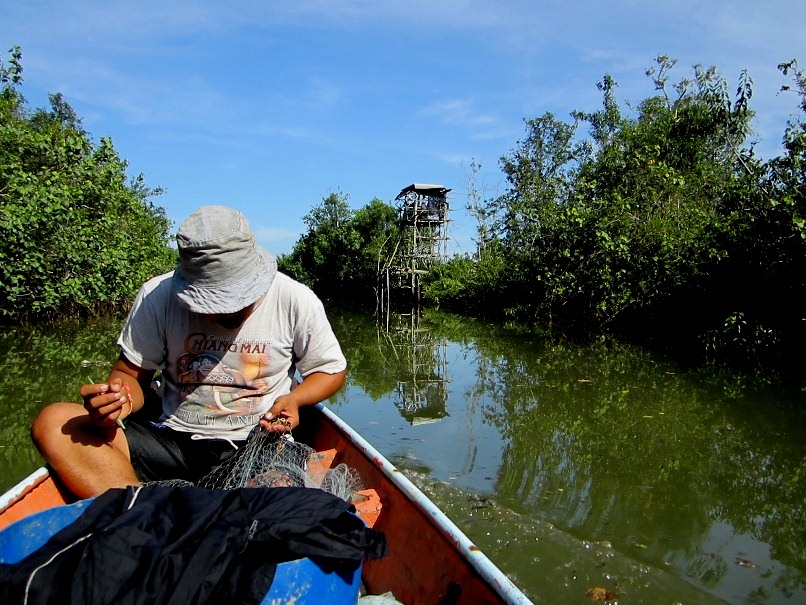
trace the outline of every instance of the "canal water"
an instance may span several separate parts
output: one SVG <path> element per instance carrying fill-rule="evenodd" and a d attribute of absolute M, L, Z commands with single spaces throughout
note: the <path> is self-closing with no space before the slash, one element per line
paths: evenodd
<path fill-rule="evenodd" d="M 440 312 L 393 315 L 380 320 L 368 314 L 334 309 L 328 312 L 350 363 L 349 383 L 328 405 L 410 477 L 535 603 L 806 604 L 806 393 L 777 388 L 731 373 L 682 367 L 673 360 L 639 348 L 603 342 L 585 346 L 558 344 L 506 331 L 502 327 Z M 5 353 L 0 374 L 0 489 L 5 490 L 42 463 L 28 436 L 28 425 L 44 402 L 75 398 L 80 383 L 103 379 L 115 355 L 116 322 L 100 321 L 41 329 L 7 330 L 0 338 Z"/>

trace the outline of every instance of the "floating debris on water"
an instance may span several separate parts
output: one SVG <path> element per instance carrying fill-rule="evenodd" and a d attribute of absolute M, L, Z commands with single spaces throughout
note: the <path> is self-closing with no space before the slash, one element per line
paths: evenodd
<path fill-rule="evenodd" d="M 749 560 L 737 557 L 736 559 L 736 563 L 741 566 L 743 567 L 752 568 L 758 568 L 758 565 Z"/>
<path fill-rule="evenodd" d="M 99 360 L 95 361 L 87 360 L 82 360 L 80 363 L 81 367 L 85 368 L 90 367 L 107 367 L 111 365 L 110 361 L 104 360 Z"/>
<path fill-rule="evenodd" d="M 607 589 L 600 587 L 588 588 L 585 593 L 587 597 L 595 601 L 606 602 L 614 601 L 619 597 L 616 593 Z"/>

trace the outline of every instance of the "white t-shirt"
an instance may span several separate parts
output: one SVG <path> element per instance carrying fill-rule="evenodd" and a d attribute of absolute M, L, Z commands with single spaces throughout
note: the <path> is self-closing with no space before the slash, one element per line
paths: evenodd
<path fill-rule="evenodd" d="M 161 423 L 176 430 L 194 433 L 206 438 L 244 439 L 277 397 L 290 392 L 297 370 L 303 378 L 313 372 L 337 373 L 346 369 L 346 360 L 325 313 L 322 303 L 308 287 L 278 272 L 269 290 L 240 328 L 227 329 L 214 323 L 204 316 L 190 312 L 177 300 L 172 272 L 151 279 L 142 286 L 117 341 L 126 357 L 134 364 L 148 370 L 162 370 L 164 388 Z"/>

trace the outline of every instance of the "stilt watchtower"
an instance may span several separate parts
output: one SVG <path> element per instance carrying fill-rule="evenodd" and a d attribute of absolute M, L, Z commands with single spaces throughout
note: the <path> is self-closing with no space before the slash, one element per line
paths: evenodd
<path fill-rule="evenodd" d="M 420 301 L 420 276 L 426 273 L 435 260 L 447 260 L 447 230 L 449 207 L 447 196 L 450 189 L 438 184 L 419 184 L 415 183 L 401 190 L 396 199 L 398 206 L 401 237 L 396 255 L 390 265 L 397 287 L 408 289 L 413 300 Z"/>

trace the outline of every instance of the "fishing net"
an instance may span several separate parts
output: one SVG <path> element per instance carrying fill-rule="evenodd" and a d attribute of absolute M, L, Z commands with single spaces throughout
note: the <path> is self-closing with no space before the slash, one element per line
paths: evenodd
<path fill-rule="evenodd" d="M 289 433 L 270 433 L 257 428 L 250 435 L 246 444 L 225 462 L 194 483 L 181 480 L 173 480 L 154 482 L 163 485 L 192 485 L 208 489 L 234 489 L 244 487 L 299 487 L 318 488 L 348 501 L 352 501 L 354 493 L 362 488 L 358 474 L 344 463 L 331 468 L 322 468 L 322 464 L 316 464 L 319 455 L 308 445 L 295 441 Z"/>

